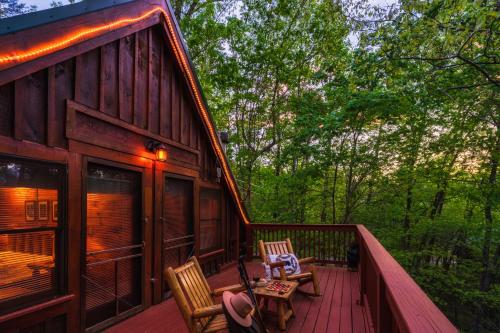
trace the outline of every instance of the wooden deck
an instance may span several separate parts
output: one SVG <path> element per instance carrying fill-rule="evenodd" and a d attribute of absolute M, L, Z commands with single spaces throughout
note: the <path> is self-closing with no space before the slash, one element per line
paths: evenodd
<path fill-rule="evenodd" d="M 358 273 L 350 272 L 343 268 L 331 267 L 318 267 L 322 297 L 308 297 L 301 294 L 296 294 L 294 301 L 297 316 L 289 321 L 287 327 L 287 332 L 326 332 L 330 333 L 339 332 L 343 333 L 350 332 L 373 332 L 367 309 L 359 305 L 359 284 Z M 162 303 L 152 307 L 108 329 L 106 333 L 124 333 L 128 332 L 141 333 L 171 332 L 180 333 L 188 333 L 187 328 L 174 300 L 170 299 Z M 233 266 L 207 280 L 212 288 L 220 287 L 240 282 L 236 267 Z M 262 267 L 260 263 L 248 263 L 247 268 L 251 278 L 256 271 L 262 276 Z M 264 317 L 268 327 L 272 332 L 280 332 L 277 326 L 277 320 L 272 317 Z"/>

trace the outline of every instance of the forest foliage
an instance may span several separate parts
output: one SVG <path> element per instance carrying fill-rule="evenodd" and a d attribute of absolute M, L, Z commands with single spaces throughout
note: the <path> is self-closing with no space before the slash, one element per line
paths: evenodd
<path fill-rule="evenodd" d="M 500 145 L 499 90 L 499 3 L 495 1 L 447 0 L 402 0 L 384 8 L 362 1 L 277 0 L 173 0 L 172 5 L 179 20 L 209 104 L 219 129 L 230 132 L 228 155 L 253 222 L 290 223 L 363 223 L 373 232 L 458 327 L 464 332 L 500 332 L 500 258 L 499 191 L 496 183 Z"/>

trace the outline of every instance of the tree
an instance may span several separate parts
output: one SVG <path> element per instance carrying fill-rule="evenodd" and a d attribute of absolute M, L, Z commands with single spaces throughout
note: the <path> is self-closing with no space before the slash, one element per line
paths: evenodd
<path fill-rule="evenodd" d="M 9 17 L 35 11 L 37 10 L 37 6 L 33 5 L 28 5 L 18 0 L 0 0 L 0 19 Z"/>

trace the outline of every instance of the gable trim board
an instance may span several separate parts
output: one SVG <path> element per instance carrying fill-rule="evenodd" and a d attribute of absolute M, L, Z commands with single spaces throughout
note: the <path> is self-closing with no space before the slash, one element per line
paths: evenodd
<path fill-rule="evenodd" d="M 160 23 L 167 34 L 169 44 L 182 71 L 203 124 L 210 140 L 211 145 L 221 165 L 225 179 L 244 223 L 249 224 L 250 222 L 244 206 L 237 186 L 225 154 L 219 141 L 215 125 L 208 110 L 201 88 L 194 69 L 187 52 L 187 48 L 183 42 L 179 27 L 173 15 L 173 11 L 169 3 L 158 1 L 153 5 L 149 5 L 150 9 L 143 10 L 142 1 L 135 1 L 127 10 L 132 13 L 135 6 L 143 11 L 138 15 L 122 17 L 105 24 L 97 24 L 81 28 L 77 27 L 71 32 L 62 37 L 40 42 L 36 46 L 22 50 L 0 53 L 0 78 L 4 70 L 15 70 L 27 64 L 71 47 L 78 47 L 78 44 L 100 37 L 117 30 L 148 21 L 148 27 Z M 30 69 L 30 73 L 48 66 L 42 61 L 37 69 Z M 109 12 L 115 8 L 102 9 Z M 15 33 L 6 37 L 15 37 Z M 0 41 L 5 38 L 5 36 L 1 36 Z M 56 59 L 58 63 L 62 59 Z M 43 36 L 43 33 L 36 36 Z"/>

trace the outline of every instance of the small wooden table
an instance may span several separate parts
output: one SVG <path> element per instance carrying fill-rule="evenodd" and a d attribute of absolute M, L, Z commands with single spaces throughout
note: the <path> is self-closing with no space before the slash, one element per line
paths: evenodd
<path fill-rule="evenodd" d="M 254 293 L 256 296 L 259 303 L 262 298 L 264 301 L 264 305 L 261 312 L 275 314 L 268 309 L 269 300 L 275 300 L 277 307 L 277 312 L 279 327 L 282 331 L 286 329 L 286 323 L 290 317 L 295 316 L 295 313 L 292 301 L 293 296 L 298 286 L 298 282 L 292 281 L 280 281 L 280 283 L 285 284 L 290 286 L 290 289 L 286 292 L 281 294 L 276 291 L 272 291 L 265 288 L 267 287 L 257 287 L 254 289 Z M 285 304 L 288 307 L 285 311 Z"/>

